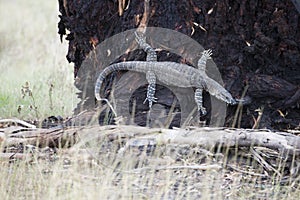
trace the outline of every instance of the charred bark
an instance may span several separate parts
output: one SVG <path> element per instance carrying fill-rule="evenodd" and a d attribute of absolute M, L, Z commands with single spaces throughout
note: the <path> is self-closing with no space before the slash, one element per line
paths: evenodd
<path fill-rule="evenodd" d="M 300 75 L 300 16 L 291 0 L 249 0 L 233 1 L 227 0 L 223 1 L 217 0 L 184 0 L 180 1 L 172 0 L 164 1 L 150 0 L 151 15 L 148 26 L 162 27 L 178 31 L 190 36 L 206 48 L 212 48 L 214 53 L 213 58 L 222 74 L 226 88 L 232 93 L 234 97 L 239 98 L 246 86 L 250 88 L 245 95 L 252 97 L 252 104 L 244 106 L 240 123 L 242 127 L 251 128 L 254 124 L 258 114 L 255 110 L 263 106 L 264 112 L 261 120 L 260 127 L 278 129 L 299 128 L 300 114 L 300 93 L 299 89 Z M 82 92 L 78 94 L 82 101 L 78 108 L 88 109 L 86 102 L 94 100 L 93 89 L 95 76 L 78 76 L 78 72 L 83 61 L 95 46 L 111 36 L 126 30 L 138 27 L 140 18 L 143 14 L 143 1 L 91 0 L 82 1 L 66 0 L 59 0 L 60 17 L 59 30 L 61 38 L 69 31 L 66 38 L 69 42 L 69 50 L 67 56 L 68 61 L 74 63 L 74 75 L 77 81 L 76 86 Z M 122 60 L 145 60 L 145 54 L 141 51 L 135 51 L 123 56 Z M 180 61 L 178 57 L 161 51 L 157 53 L 159 60 Z M 229 107 L 226 126 L 229 126 L 232 122 L 236 107 Z M 165 96 L 160 96 L 160 98 L 168 99 L 172 98 L 167 91 Z M 97 74 L 97 68 L 95 68 L 92 74 Z M 111 87 L 109 80 L 107 88 Z M 122 6 L 119 2 L 126 4 Z M 115 76 L 120 77 L 120 73 Z"/>

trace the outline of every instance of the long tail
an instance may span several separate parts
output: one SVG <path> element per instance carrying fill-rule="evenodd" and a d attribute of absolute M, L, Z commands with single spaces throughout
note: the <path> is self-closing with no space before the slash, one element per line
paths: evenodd
<path fill-rule="evenodd" d="M 106 77 L 107 76 L 113 72 L 117 71 L 126 70 L 130 70 L 134 67 L 131 65 L 127 65 L 124 63 L 115 63 L 117 64 L 113 64 L 105 68 L 99 75 L 95 84 L 95 88 L 94 92 L 95 96 L 98 101 L 102 100 L 104 99 L 100 97 L 100 90 L 102 86 L 103 82 Z"/>
<path fill-rule="evenodd" d="M 105 101 L 112 110 L 115 116 L 118 116 L 113 108 L 113 107 L 107 99 L 101 97 L 100 94 L 100 90 L 102 86 L 104 79 L 110 74 L 115 71 L 124 70 L 128 70 L 132 69 L 132 65 L 126 65 L 123 63 L 115 63 L 117 64 L 113 64 L 104 69 L 99 75 L 95 84 L 94 94 L 98 102 L 99 101 Z"/>

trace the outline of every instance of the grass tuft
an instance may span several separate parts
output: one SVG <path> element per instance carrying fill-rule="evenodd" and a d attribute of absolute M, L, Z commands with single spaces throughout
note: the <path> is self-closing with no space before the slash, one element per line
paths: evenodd
<path fill-rule="evenodd" d="M 58 13 L 58 6 L 56 1 L 39 2 L 32 0 L 24 1 L 17 0 L 13 1 L 0 1 L 0 18 L 5 20 L 0 20 L 0 78 L 1 82 L 0 91 L 0 118 L 5 118 L 16 117 L 27 120 L 35 119 L 40 120 L 52 115 L 70 116 L 78 100 L 75 95 L 76 91 L 73 85 L 73 68 L 67 61 L 65 57 L 67 50 L 67 43 L 60 43 L 60 39 L 57 33 Z M 23 98 L 24 86 L 26 87 L 26 83 L 29 83 L 31 95 Z"/>

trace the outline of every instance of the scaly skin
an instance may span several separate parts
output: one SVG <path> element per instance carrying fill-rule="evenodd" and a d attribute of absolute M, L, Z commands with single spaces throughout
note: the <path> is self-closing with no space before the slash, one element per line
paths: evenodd
<path fill-rule="evenodd" d="M 208 77 L 203 71 L 199 70 L 187 65 L 173 62 L 151 62 L 151 66 L 148 61 L 127 61 L 129 62 L 124 62 L 113 64 L 104 69 L 100 74 L 96 82 L 95 89 L 95 95 L 97 100 L 103 100 L 100 96 L 100 89 L 104 80 L 106 76 L 115 71 L 125 70 L 138 72 L 142 73 L 146 73 L 149 71 L 153 72 L 158 80 L 167 85 L 186 88 L 189 87 L 193 87 L 206 90 L 212 95 L 221 100 L 229 104 L 235 104 L 236 102 L 228 91 L 222 87 L 219 83 Z"/>
<path fill-rule="evenodd" d="M 211 59 L 212 52 L 210 49 L 202 52 L 202 55 L 198 62 L 198 69 L 192 67 L 188 65 L 172 62 L 157 62 L 157 55 L 155 51 L 146 41 L 145 37 L 140 35 L 136 32 L 135 34 L 137 43 L 147 54 L 146 61 L 131 61 L 113 64 L 104 69 L 100 74 L 95 85 L 95 96 L 98 101 L 105 100 L 112 109 L 112 107 L 107 100 L 100 97 L 100 90 L 103 82 L 106 76 L 115 71 L 124 70 L 146 73 L 146 78 L 149 84 L 145 101 L 149 100 L 149 108 L 151 109 L 153 102 L 156 102 L 155 91 L 156 79 L 167 85 L 186 88 L 189 87 L 196 87 L 195 96 L 195 100 L 198 106 L 198 110 L 204 115 L 206 114 L 206 110 L 203 105 L 202 93 L 203 89 L 207 91 L 212 95 L 221 100 L 229 104 L 237 104 L 236 100 L 232 97 L 230 93 L 218 83 L 212 79 L 208 77 L 205 71 L 206 67 L 206 63 L 208 59 Z"/>
<path fill-rule="evenodd" d="M 147 95 L 145 100 L 144 103 L 146 103 L 146 101 L 149 101 L 149 107 L 151 108 L 154 101 L 155 103 L 157 99 L 158 98 L 154 97 L 156 88 L 155 89 L 156 83 L 156 77 L 154 73 L 149 68 L 148 71 L 146 73 L 146 78 L 148 82 Z M 135 32 L 136 40 L 139 45 L 147 54 L 146 61 L 149 62 L 157 62 L 157 55 L 155 51 L 146 41 L 146 39 L 142 32 L 140 36 L 138 32 Z"/>

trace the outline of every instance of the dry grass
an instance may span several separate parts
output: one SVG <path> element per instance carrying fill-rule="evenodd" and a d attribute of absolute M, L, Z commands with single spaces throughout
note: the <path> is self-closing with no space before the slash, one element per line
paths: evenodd
<path fill-rule="evenodd" d="M 248 166 L 243 162 L 236 162 L 236 157 L 226 158 L 221 153 L 217 154 L 210 153 L 197 147 L 192 148 L 187 145 L 176 145 L 158 146 L 152 155 L 138 149 L 128 149 L 125 154 L 120 153 L 117 146 L 105 140 L 97 141 L 93 139 L 84 145 L 75 147 L 70 151 L 61 148 L 56 154 L 49 154 L 49 157 L 42 159 L 33 158 L 9 163 L 4 160 L 0 160 L 0 191 L 1 199 L 124 199 L 294 199 L 298 199 L 300 192 L 299 187 L 291 180 L 291 184 L 283 185 L 275 182 L 278 177 L 267 177 L 259 163 L 247 160 Z M 231 167 L 222 166 L 226 160 Z M 193 169 L 186 166 L 193 166 Z"/>

